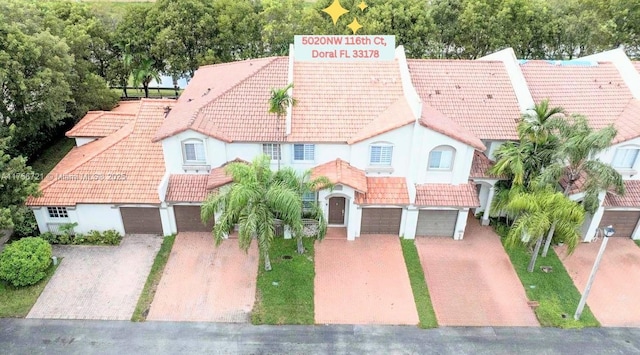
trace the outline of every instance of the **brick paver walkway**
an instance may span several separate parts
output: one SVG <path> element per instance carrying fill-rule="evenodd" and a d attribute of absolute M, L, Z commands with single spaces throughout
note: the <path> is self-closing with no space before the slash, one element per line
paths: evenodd
<path fill-rule="evenodd" d="M 640 249 L 631 239 L 611 237 L 608 242 L 588 298 L 587 302 L 592 312 L 603 326 L 628 327 L 640 327 L 640 307 L 638 303 L 640 296 Z M 572 255 L 566 256 L 565 247 L 556 247 L 556 251 L 579 291 L 583 292 L 602 241 L 579 244 Z"/>
<path fill-rule="evenodd" d="M 256 242 L 252 243 L 248 254 L 240 250 L 237 239 L 227 239 L 217 248 L 210 233 L 196 233 L 190 232 L 178 234 L 148 315 L 147 320 L 182 321 L 247 322 L 255 301 L 256 285 L 259 257 Z"/>
<path fill-rule="evenodd" d="M 525 291 L 507 255 L 502 246 L 499 238 L 490 227 L 482 227 L 475 218 L 470 216 L 463 241 L 458 241 L 444 237 L 417 237 L 416 244 L 438 322 L 442 326 L 538 326 L 539 324 L 532 309 L 528 306 Z"/>
<path fill-rule="evenodd" d="M 54 255 L 64 258 L 27 317 L 28 318 L 85 319 L 129 320 L 133 313 L 155 257 L 162 243 L 162 237 L 147 235 L 127 235 L 119 246 L 54 246 Z"/>
<path fill-rule="evenodd" d="M 315 253 L 315 322 L 321 324 L 409 324 L 414 325 L 418 323 L 418 317 L 407 272 L 398 237 L 382 235 L 364 235 L 354 241 L 340 240 L 324 240 L 316 244 Z"/>

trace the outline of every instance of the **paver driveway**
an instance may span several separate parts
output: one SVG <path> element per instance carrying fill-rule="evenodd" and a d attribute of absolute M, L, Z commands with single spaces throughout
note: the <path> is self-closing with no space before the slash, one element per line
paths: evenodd
<path fill-rule="evenodd" d="M 631 239 L 611 237 L 609 241 L 602 259 L 589 295 L 587 302 L 592 312 L 603 326 L 640 327 L 640 307 L 638 303 L 640 296 L 640 249 Z M 566 256 L 565 247 L 556 247 L 556 251 L 579 291 L 583 292 L 601 243 L 601 241 L 592 243 L 579 244 L 573 254 Z"/>
<path fill-rule="evenodd" d="M 463 240 L 457 241 L 444 237 L 417 237 L 416 244 L 438 322 L 442 326 L 539 326 L 533 310 L 527 304 L 528 300 L 522 285 L 507 255 L 502 246 L 498 235 L 489 227 L 482 227 L 475 218 L 470 216 Z"/>
<path fill-rule="evenodd" d="M 155 257 L 162 243 L 162 237 L 150 235 L 126 235 L 119 246 L 54 246 L 54 255 L 64 258 L 56 271 L 26 318 L 89 319 L 129 320 L 133 313 Z"/>
<path fill-rule="evenodd" d="M 315 322 L 321 324 L 409 324 L 414 325 L 418 323 L 418 316 L 398 236 L 378 235 L 364 235 L 353 241 L 334 239 L 317 243 L 315 249 Z"/>
<path fill-rule="evenodd" d="M 178 234 L 146 320 L 182 321 L 247 322 L 255 300 L 259 256 L 256 242 L 252 243 L 248 254 L 240 250 L 237 239 L 230 238 L 217 247 L 210 233 L 198 233 L 191 232 Z"/>

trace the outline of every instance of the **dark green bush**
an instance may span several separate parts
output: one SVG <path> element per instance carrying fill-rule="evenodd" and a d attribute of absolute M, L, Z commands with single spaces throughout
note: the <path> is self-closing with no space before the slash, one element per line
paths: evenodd
<path fill-rule="evenodd" d="M 34 213 L 27 207 L 21 206 L 17 207 L 13 213 L 13 217 L 14 227 L 13 226 L 14 234 L 14 239 L 19 239 L 35 235 L 38 233 L 38 226 L 35 217 Z"/>
<path fill-rule="evenodd" d="M 40 237 L 52 244 L 62 244 L 85 245 L 118 245 L 122 239 L 120 233 L 115 230 L 107 230 L 102 232 L 94 230 L 91 230 L 85 234 L 81 233 L 76 233 L 72 235 L 65 233 L 59 235 L 55 235 L 49 232 L 41 234 Z"/>
<path fill-rule="evenodd" d="M 0 279 L 4 280 L 16 287 L 28 286 L 36 283 L 45 277 L 47 269 L 51 263 L 52 250 L 50 244 L 42 238 L 32 237 L 27 237 L 14 242 L 6 246 L 0 257 Z"/>

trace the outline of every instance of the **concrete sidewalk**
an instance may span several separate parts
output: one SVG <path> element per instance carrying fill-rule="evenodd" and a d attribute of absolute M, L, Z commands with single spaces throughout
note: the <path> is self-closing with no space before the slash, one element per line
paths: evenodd
<path fill-rule="evenodd" d="M 582 354 L 640 354 L 640 328 L 591 328 L 579 330 L 564 330 L 553 328 L 526 327 L 510 328 L 441 328 L 429 330 L 422 330 L 412 326 L 361 326 L 345 325 L 323 326 L 254 326 L 246 324 L 150 322 L 138 323 L 123 321 L 82 321 L 15 319 L 0 319 L 0 348 L 3 354 L 50 354 L 67 353 L 88 354 L 92 353 L 111 354 L 303 354 L 487 354 L 495 355 L 508 354 Z"/>

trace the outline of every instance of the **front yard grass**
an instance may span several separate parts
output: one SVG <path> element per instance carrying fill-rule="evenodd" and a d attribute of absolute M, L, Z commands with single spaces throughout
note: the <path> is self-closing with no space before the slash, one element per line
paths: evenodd
<path fill-rule="evenodd" d="M 405 262 L 409 276 L 415 302 L 420 322 L 419 325 L 420 328 L 434 328 L 438 326 L 437 321 L 430 297 L 424 274 L 414 240 L 401 238 L 401 244 Z"/>
<path fill-rule="evenodd" d="M 160 281 L 165 267 L 172 249 L 176 235 L 172 235 L 164 238 L 163 242 L 156 256 L 134 312 L 132 316 L 131 320 L 136 322 L 145 321 L 151 304 L 154 298 L 157 287 Z"/>
<path fill-rule="evenodd" d="M 264 271 L 264 262 L 262 256 L 260 260 L 257 281 L 256 299 L 251 318 L 253 324 L 314 324 L 314 280 L 315 276 L 314 259 L 314 238 L 304 238 L 304 245 L 306 250 L 304 254 L 296 254 L 296 239 L 285 239 L 280 237 L 273 240 L 272 246 L 270 250 L 270 256 L 272 267 L 272 271 Z"/>
<path fill-rule="evenodd" d="M 28 314 L 57 268 L 57 265 L 52 265 L 48 268 L 46 276 L 41 281 L 34 285 L 26 287 L 21 287 L 17 288 L 10 285 L 3 281 L 0 281 L 0 318 L 5 318 L 9 317 L 16 318 L 23 318 Z"/>
<path fill-rule="evenodd" d="M 511 249 L 504 247 L 524 287 L 529 300 L 540 302 L 535 311 L 536 315 L 541 325 L 549 327 L 570 328 L 596 327 L 601 326 L 588 307 L 586 305 L 579 321 L 574 320 L 573 317 L 581 296 L 553 248 L 550 248 L 546 257 L 538 257 L 533 273 L 528 273 L 527 268 L 531 255 L 524 246 L 517 246 Z M 546 273 L 540 270 L 540 266 L 551 266 L 553 271 Z M 504 245 L 504 236 L 502 240 Z"/>
<path fill-rule="evenodd" d="M 68 152 L 72 149 L 75 144 L 75 140 L 63 136 L 62 138 L 43 151 L 38 158 L 33 161 L 31 165 L 34 171 L 44 176 L 49 173 Z"/>
<path fill-rule="evenodd" d="M 635 244 L 639 246 L 640 248 L 640 239 L 636 240 L 634 240 Z"/>

